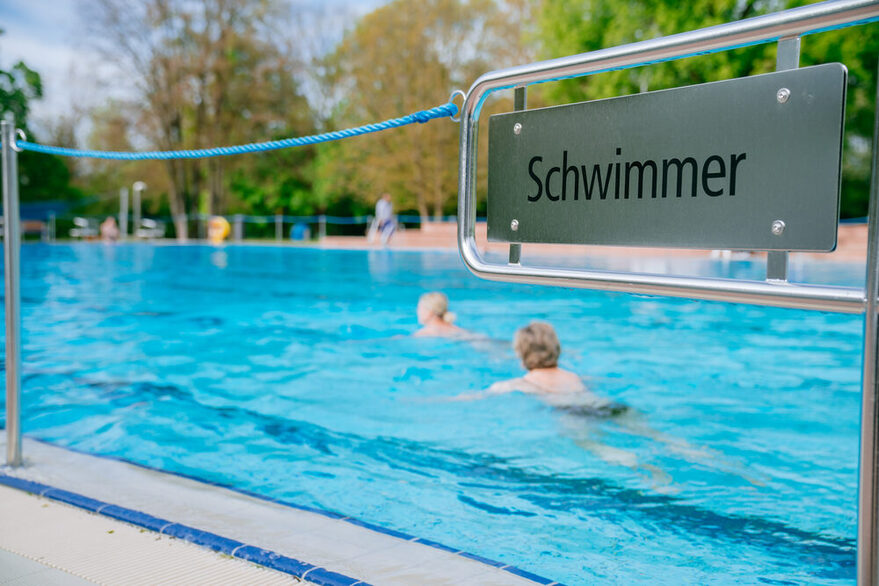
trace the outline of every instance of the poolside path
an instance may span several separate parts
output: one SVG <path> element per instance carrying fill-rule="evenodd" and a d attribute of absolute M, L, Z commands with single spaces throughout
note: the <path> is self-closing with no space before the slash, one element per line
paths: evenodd
<path fill-rule="evenodd" d="M 206 554 L 205 570 L 231 576 L 231 570 L 220 570 L 220 562 L 232 561 L 255 567 L 230 556 L 243 557 L 293 574 L 283 576 L 288 582 L 295 576 L 326 586 L 381 585 L 532 586 L 536 583 L 552 586 L 554 582 L 515 568 L 421 539 L 372 526 L 350 518 L 269 501 L 218 486 L 108 458 L 95 457 L 26 438 L 23 444 L 25 466 L 14 469 L 0 467 L 0 485 L 12 483 L 55 500 L 40 499 L 25 492 L 0 486 L 0 547 L 35 559 L 41 555 L 37 547 L 51 545 L 58 551 L 70 548 L 70 555 L 60 558 L 57 567 L 73 572 L 80 560 L 95 570 L 121 568 L 126 564 L 116 562 L 115 542 L 127 549 L 128 539 L 144 541 L 145 568 L 178 567 L 167 544 L 176 543 Z M 111 552 L 96 556 L 72 553 L 93 538 L 99 551 Z M 272 573 L 258 579 L 208 580 L 212 583 L 270 583 Z M 211 551 L 158 534 L 175 535 L 230 555 L 223 557 Z M 107 519 L 107 515 L 156 529 L 159 533 Z M 54 501 L 61 500 L 101 513 L 96 516 Z M 126 579 L 99 580 L 106 583 L 134 583 Z M 188 578 L 170 582 L 196 583 Z M 132 540 L 132 551 L 140 549 Z"/>
<path fill-rule="evenodd" d="M 164 536 L 118 521 L 4 486 L 0 486 L 0 566 L 0 584 L 21 586 L 34 585 L 72 586 L 93 583 L 105 584 L 148 585 L 168 583 L 187 584 L 252 584 L 276 585 L 300 582 L 292 576 L 264 568 L 242 560 L 229 557 L 175 538 Z"/>

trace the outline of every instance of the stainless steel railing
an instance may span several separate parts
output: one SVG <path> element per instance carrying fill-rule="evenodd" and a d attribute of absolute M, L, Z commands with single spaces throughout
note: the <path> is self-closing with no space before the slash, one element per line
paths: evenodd
<path fill-rule="evenodd" d="M 865 328 L 860 442 L 857 577 L 859 586 L 879 586 L 879 463 L 879 405 L 876 374 L 879 352 L 879 208 L 879 116 L 873 143 L 873 172 L 870 199 L 866 289 L 791 284 L 786 281 L 787 253 L 770 253 L 766 282 L 572 269 L 523 265 L 520 260 L 521 244 L 510 245 L 510 261 L 505 264 L 488 262 L 480 253 L 475 238 L 478 118 L 486 97 L 494 91 L 516 88 L 516 109 L 524 109 L 524 88 L 531 84 L 651 64 L 766 42 L 779 42 L 778 70 L 797 67 L 799 59 L 799 36 L 879 20 L 879 0 L 842 0 L 820 3 L 736 22 L 573 56 L 490 72 L 481 76 L 468 91 L 461 113 L 459 165 L 458 244 L 463 261 L 476 276 L 493 280 L 574 287 L 642 294 L 670 296 L 847 313 L 866 313 Z"/>
<path fill-rule="evenodd" d="M 6 348 L 6 424 L 7 438 L 6 455 L 7 465 L 18 466 L 22 464 L 20 406 L 21 360 L 20 269 L 20 236 L 17 153 L 15 147 L 16 131 L 14 125 L 7 121 L 1 121 L 0 126 L 0 133 L 2 140 L 2 188 L 4 220 L 11 218 L 16 220 L 4 222 L 4 256 Z"/>
<path fill-rule="evenodd" d="M 486 97 L 491 92 L 557 79 L 637 66 L 726 50 L 747 45 L 791 39 L 803 34 L 879 19 L 879 3 L 875 0 L 841 0 L 827 2 L 732 23 L 584 54 L 491 72 L 483 75 L 472 85 L 462 108 L 459 165 L 459 248 L 465 264 L 478 276 L 494 280 L 551 284 L 625 292 L 751 303 L 784 307 L 853 313 L 863 313 L 866 301 L 862 290 L 718 279 L 697 279 L 674 276 L 562 269 L 511 264 L 488 263 L 482 256 L 475 242 L 477 143 L 479 113 Z"/>

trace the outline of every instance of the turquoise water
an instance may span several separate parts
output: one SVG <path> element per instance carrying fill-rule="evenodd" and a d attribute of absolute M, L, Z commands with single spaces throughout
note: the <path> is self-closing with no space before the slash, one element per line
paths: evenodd
<path fill-rule="evenodd" d="M 301 504 L 328 509 L 502 561 L 568 584 L 838 584 L 854 582 L 860 361 L 862 321 L 859 317 L 485 282 L 468 274 L 455 253 L 321 251 L 310 249 L 85 244 L 23 247 L 24 429 L 28 435 L 69 447 L 191 475 Z M 571 417 L 521 393 L 464 403 L 442 401 L 523 373 L 508 344 L 515 329 L 534 318 L 553 322 L 563 343 L 562 365 L 586 375 L 594 392 L 633 406 L 635 426 Z M 413 338 L 417 296 L 428 290 L 445 290 L 462 326 L 490 337 L 479 343 Z M 862 279 L 861 266 L 794 265 L 796 279 L 857 285 Z M 690 273 L 759 278 L 762 267 L 755 263 L 688 262 L 674 268 Z M 635 461 L 607 457 L 608 447 L 623 451 Z"/>

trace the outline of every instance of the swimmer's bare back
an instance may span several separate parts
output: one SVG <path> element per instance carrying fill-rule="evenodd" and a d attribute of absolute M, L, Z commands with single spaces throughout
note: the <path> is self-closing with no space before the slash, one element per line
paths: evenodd
<path fill-rule="evenodd" d="M 534 395 L 550 406 L 576 414 L 602 417 L 618 415 L 628 410 L 628 407 L 597 395 L 588 389 L 581 379 L 572 373 L 558 369 L 554 376 L 530 376 L 540 369 L 533 369 L 526 376 L 495 383 L 484 392 L 461 396 L 455 400 L 472 400 L 513 392 L 521 392 Z"/>
<path fill-rule="evenodd" d="M 470 332 L 452 324 L 444 323 L 431 323 L 421 328 L 413 334 L 416 337 L 436 337 L 459 338 L 465 338 L 473 335 Z"/>

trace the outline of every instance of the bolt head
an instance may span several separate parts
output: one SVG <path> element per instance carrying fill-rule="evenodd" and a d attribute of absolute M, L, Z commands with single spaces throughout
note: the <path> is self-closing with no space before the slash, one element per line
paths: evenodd
<path fill-rule="evenodd" d="M 784 231 L 786 226 L 784 221 L 780 220 L 776 220 L 772 222 L 771 229 L 771 233 L 776 236 L 780 236 Z"/>
<path fill-rule="evenodd" d="M 510 227 L 512 231 L 518 231 L 519 225 L 519 223 L 517 219 L 513 219 L 511 222 Z"/>
<path fill-rule="evenodd" d="M 518 135 L 521 133 L 522 129 L 522 124 L 518 122 L 514 124 L 513 130 L 514 134 Z"/>
<path fill-rule="evenodd" d="M 776 97 L 779 104 L 785 103 L 789 100 L 791 93 L 788 88 L 782 88 L 778 90 Z"/>

